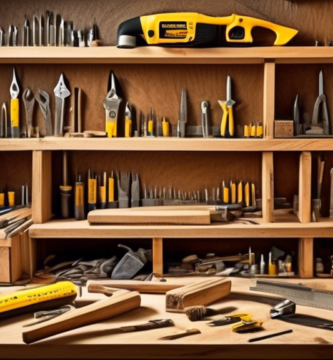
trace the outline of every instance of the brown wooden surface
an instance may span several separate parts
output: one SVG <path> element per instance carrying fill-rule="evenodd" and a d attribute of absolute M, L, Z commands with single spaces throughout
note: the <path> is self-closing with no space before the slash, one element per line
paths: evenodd
<path fill-rule="evenodd" d="M 35 223 L 43 223 L 49 220 L 52 215 L 51 211 L 52 207 L 52 199 L 51 194 L 52 178 L 51 161 L 52 159 L 51 152 L 33 151 L 33 192 L 32 203 L 33 215 L 32 217 Z"/>
<path fill-rule="evenodd" d="M 312 278 L 314 274 L 314 253 L 313 249 L 314 245 L 313 240 L 312 238 L 301 238 L 303 239 L 299 239 L 298 254 L 299 262 L 298 260 L 299 266 L 299 273 L 300 277 L 305 278 Z"/>
<path fill-rule="evenodd" d="M 134 107 L 138 117 L 141 110 L 146 116 L 153 106 L 158 117 L 164 116 L 175 126 L 179 117 L 179 109 L 181 88 L 186 87 L 188 94 L 188 125 L 201 125 L 200 103 L 204 100 L 209 100 L 211 109 L 211 123 L 218 126 L 221 122 L 222 112 L 218 100 L 226 100 L 226 81 L 227 75 L 231 75 L 233 82 L 233 97 L 236 102 L 234 109 L 235 129 L 238 137 L 244 137 L 243 125 L 253 121 L 262 121 L 263 75 L 263 68 L 259 65 L 174 65 L 171 74 L 169 65 L 77 65 L 52 65 L 17 65 L 16 69 L 22 92 L 28 86 L 35 94 L 40 88 L 51 94 L 52 121 L 54 122 L 54 100 L 53 91 L 59 79 L 61 73 L 64 73 L 69 88 L 72 93 L 75 87 L 80 87 L 82 91 L 82 118 L 84 130 L 105 130 L 105 110 L 102 105 L 106 96 L 110 70 L 113 70 L 118 79 L 117 86 L 117 94 L 122 97 L 123 101 L 119 115 L 119 135 L 123 134 L 123 123 L 125 105 L 128 100 Z M 10 97 L 8 90 L 12 80 L 12 65 L 0 65 L 0 74 L 4 85 L 0 88 L 0 98 L 9 103 Z M 43 117 L 39 109 L 36 105 L 34 123 L 43 126 Z M 26 123 L 23 102 L 21 102 L 21 125 Z M 70 101 L 67 101 L 66 119 L 65 124 L 69 122 Z M 257 100 L 252 99 L 255 92 Z"/>
<path fill-rule="evenodd" d="M 262 155 L 262 195 L 263 193 L 262 202 L 262 214 L 264 222 L 273 222 L 274 218 L 274 169 L 273 171 L 274 165 L 274 160 L 272 152 L 264 152 Z"/>
<path fill-rule="evenodd" d="M 272 305 L 243 299 L 241 294 L 262 295 L 254 292 L 249 292 L 250 280 L 240 279 L 232 279 L 232 290 L 235 294 L 209 306 L 215 309 L 229 309 L 230 313 L 235 311 L 250 313 L 254 318 L 264 321 L 265 331 L 257 335 L 249 334 L 236 334 L 232 332 L 229 326 L 214 328 L 207 325 L 208 321 L 190 322 L 184 314 L 170 313 L 165 313 L 165 295 L 141 295 L 142 301 L 142 308 L 105 321 L 55 336 L 32 346 L 26 346 L 22 340 L 22 325 L 34 321 L 31 313 L 0 322 L 3 331 L 0 343 L 0 358 L 32 359 L 61 358 L 71 359 L 95 358 L 108 359 L 112 358 L 143 359 L 177 359 L 181 357 L 187 359 L 200 359 L 204 357 L 208 359 L 291 359 L 331 359 L 332 349 L 331 336 L 329 331 L 290 324 L 270 319 L 269 314 Z M 140 324 L 152 319 L 171 318 L 175 323 L 175 327 L 156 330 L 157 331 L 111 335 L 109 330 L 120 326 Z M 198 328 L 203 334 L 172 341 L 157 341 L 160 337 L 180 332 L 193 327 Z M 297 314 L 318 316 L 329 321 L 333 321 L 332 311 L 297 306 Z M 247 340 L 253 337 L 284 330 L 293 328 L 293 333 L 288 335 L 269 339 L 253 344 L 248 344 Z M 324 280 L 303 280 L 304 285 L 333 291 L 332 282 Z M 94 294 L 96 298 L 103 299 L 104 295 Z M 299 279 L 288 280 L 293 283 L 299 283 Z M 10 292 L 14 290 L 5 288 L 2 292 Z M 83 292 L 84 296 L 88 296 L 84 287 Z M 211 319 L 216 319 L 222 317 L 219 315 Z"/>
<path fill-rule="evenodd" d="M 5 0 L 1 0 L 1 24 L 4 29 L 8 29 L 9 24 L 14 24 L 21 29 L 24 23 L 24 14 L 31 16 L 34 11 L 38 15 L 49 9 L 56 13 L 60 12 L 66 20 L 73 20 L 75 28 L 82 28 L 91 25 L 95 16 L 100 29 L 100 34 L 105 44 L 116 45 L 116 34 L 118 26 L 122 21 L 138 16 L 164 12 L 197 12 L 215 16 L 227 16 L 233 13 L 260 18 L 266 20 L 275 22 L 281 25 L 297 28 L 300 32 L 290 43 L 290 45 L 313 45 L 316 39 L 322 43 L 329 39 L 333 31 L 331 16 L 333 5 L 331 1 L 327 0 L 321 1 L 315 7 L 313 1 L 304 1 L 292 2 L 268 0 L 231 0 L 221 3 L 213 0 L 197 1 L 189 1 L 165 0 L 153 2 L 148 0 L 130 0 L 125 3 L 120 0 L 75 0 L 70 2 L 63 0 L 47 3 L 42 0 L 34 0 L 32 8 L 29 2 L 22 0 L 15 0 L 15 5 Z M 272 44 L 275 36 L 268 30 L 257 32 L 258 36 L 254 38 L 258 44 L 268 43 Z"/>
<path fill-rule="evenodd" d="M 312 197 L 311 192 L 311 152 L 303 152 L 300 156 L 300 165 L 299 169 L 300 173 L 299 178 L 299 218 L 302 223 L 309 223 L 311 220 L 311 201 Z"/>
<path fill-rule="evenodd" d="M 163 243 L 163 239 L 161 238 L 154 238 L 152 241 L 152 252 L 153 260 L 152 258 L 153 266 L 153 272 L 155 276 L 162 276 L 164 269 L 163 264 L 164 266 L 164 260 Z"/>

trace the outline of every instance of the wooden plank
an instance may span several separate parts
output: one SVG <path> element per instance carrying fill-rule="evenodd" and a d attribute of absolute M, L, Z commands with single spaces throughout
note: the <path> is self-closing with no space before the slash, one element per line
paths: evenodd
<path fill-rule="evenodd" d="M 0 271 L 0 282 L 4 282 L 8 283 L 11 282 L 11 275 L 10 268 L 11 264 L 10 259 L 10 254 L 11 248 L 7 247 L 0 247 L 0 264 L 1 262 Z"/>
<path fill-rule="evenodd" d="M 89 223 L 94 225 L 105 224 L 127 224 L 131 225 L 136 224 L 171 224 L 190 225 L 188 224 L 206 225 L 210 224 L 210 210 L 173 210 L 175 211 L 161 210 L 157 211 L 153 210 L 148 210 L 144 211 L 144 207 L 138 211 L 130 209 L 108 209 L 91 211 L 88 216 Z"/>
<path fill-rule="evenodd" d="M 18 235 L 11 239 L 12 245 L 10 253 L 10 266 L 11 266 L 10 270 L 11 278 L 11 282 L 14 282 L 20 278 L 22 274 L 21 250 L 21 247 L 20 236 Z"/>
<path fill-rule="evenodd" d="M 274 138 L 274 128 L 275 94 L 275 63 L 271 62 L 266 62 L 264 65 L 264 87 L 263 110 L 263 121 L 264 135 L 266 139 L 270 139 Z"/>
<path fill-rule="evenodd" d="M 187 226 L 175 225 L 165 226 L 159 225 L 145 226 L 135 225 L 131 226 L 111 225 L 90 226 L 87 221 L 65 220 L 53 220 L 44 224 L 34 225 L 30 228 L 29 232 L 30 238 L 39 238 L 43 239 L 52 238 L 105 238 L 109 239 L 128 238 L 182 238 L 186 239 L 197 238 L 219 238 L 223 239 L 234 238 L 296 238 L 326 238 L 333 237 L 333 221 L 329 218 L 323 218 L 319 222 L 303 224 L 299 223 L 297 217 L 291 214 L 282 218 L 275 216 L 275 223 L 267 223 L 260 219 L 255 219 L 261 225 L 246 225 L 234 223 L 200 226 L 189 225 Z"/>
<path fill-rule="evenodd" d="M 312 169 L 311 152 L 302 152 L 300 156 L 299 177 L 299 215 L 298 213 L 299 218 L 302 223 L 307 223 L 311 222 L 311 167 Z"/>
<path fill-rule="evenodd" d="M 202 49 L 181 48 L 145 47 L 139 47 L 131 50 L 119 49 L 114 46 L 103 46 L 105 47 L 87 48 L 64 48 L 52 47 L 51 49 L 46 47 L 24 47 L 16 47 L 12 48 L 4 47 L 0 48 L 0 63 L 7 64 L 18 64 L 22 63 L 29 64 L 68 64 L 72 63 L 79 64 L 179 64 L 223 64 L 238 63 L 247 64 L 262 63 L 266 60 L 276 60 L 277 63 L 316 63 L 320 62 L 333 63 L 333 51 L 328 47 L 276 47 L 272 46 L 264 47 L 238 48 L 206 48 L 203 55 Z"/>
<path fill-rule="evenodd" d="M 22 272 L 24 272 L 26 274 L 30 274 L 30 261 L 31 257 L 30 252 L 30 240 L 28 231 L 20 235 L 20 240 L 21 256 L 21 260 Z"/>
<path fill-rule="evenodd" d="M 301 238 L 300 240 L 299 238 L 298 255 L 298 275 L 302 278 L 313 278 L 314 274 L 314 253 L 313 248 L 314 242 L 313 238 Z"/>
<path fill-rule="evenodd" d="M 92 138 L 69 138 L 47 137 L 48 138 L 32 139 L 1 139 L 0 144 L 0 151 L 10 151 L 10 152 L 26 150 L 32 151 L 37 150 L 45 151 L 50 150 L 68 150 L 113 151 L 117 150 L 124 151 L 189 151 L 198 152 L 217 151 L 221 152 L 230 151 L 238 152 L 249 151 L 272 151 L 276 152 L 289 151 L 333 151 L 333 143 L 332 139 L 317 139 L 313 138 L 305 139 L 245 139 L 241 138 L 229 139 L 214 139 L 192 138 L 181 139 L 177 138 L 119 138 L 107 139 L 102 138 L 98 139 Z"/>
<path fill-rule="evenodd" d="M 262 155 L 262 211 L 263 221 L 268 222 L 268 223 L 273 222 L 274 218 L 274 177 L 273 173 L 274 169 L 273 164 L 273 152 L 264 152 Z"/>
<path fill-rule="evenodd" d="M 33 178 L 32 201 L 32 207 L 33 213 L 32 218 L 36 224 L 43 223 L 49 220 L 52 216 L 52 212 L 51 208 L 52 202 L 51 194 L 52 194 L 51 188 L 52 184 L 52 152 L 33 151 Z"/>
<path fill-rule="evenodd" d="M 161 238 L 153 238 L 152 243 L 152 252 L 153 260 L 152 258 L 153 266 L 153 272 L 156 277 L 160 277 L 163 276 L 164 271 L 163 270 L 163 263 L 164 265 L 163 258 L 163 239 Z"/>

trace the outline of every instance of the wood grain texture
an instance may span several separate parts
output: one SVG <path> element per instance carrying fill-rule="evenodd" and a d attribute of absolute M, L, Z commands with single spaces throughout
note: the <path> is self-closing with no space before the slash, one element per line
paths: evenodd
<path fill-rule="evenodd" d="M 226 100 L 226 81 L 227 75 L 231 75 L 233 82 L 233 97 L 236 102 L 234 107 L 235 129 L 237 137 L 243 137 L 243 126 L 251 121 L 262 121 L 263 74 L 261 65 L 173 65 L 171 74 L 169 65 L 94 65 L 54 64 L 52 65 L 17 65 L 16 69 L 22 92 L 28 86 L 35 94 L 40 87 L 51 95 L 51 110 L 53 124 L 55 116 L 53 91 L 59 79 L 61 73 L 64 73 L 69 89 L 73 93 L 75 87 L 82 88 L 82 118 L 84 130 L 105 131 L 105 110 L 102 105 L 106 95 L 110 70 L 113 70 L 118 79 L 117 86 L 117 93 L 123 100 L 120 109 L 118 127 L 119 136 L 123 136 L 124 118 L 124 111 L 127 100 L 133 106 L 138 117 L 140 110 L 146 115 L 153 106 L 158 117 L 164 116 L 175 126 L 178 120 L 181 88 L 186 87 L 188 94 L 188 125 L 201 125 L 201 115 L 200 104 L 204 99 L 210 102 L 210 117 L 212 125 L 219 125 L 222 117 L 222 111 L 217 100 Z M 0 99 L 9 103 L 10 97 L 8 90 L 12 80 L 12 65 L 0 65 L 0 75 L 4 84 L 0 89 Z M 39 109 L 36 105 L 35 110 L 34 126 L 43 126 L 43 117 Z M 70 101 L 67 101 L 65 113 L 65 125 L 68 125 L 70 118 Z M 20 114 L 20 125 L 25 124 L 25 115 L 23 103 L 21 101 Z M 256 93 L 256 100 L 253 99 L 252 93 Z"/>
<path fill-rule="evenodd" d="M 155 238 L 151 241 L 153 246 L 152 250 L 153 260 L 152 258 L 153 264 L 153 271 L 154 275 L 158 277 L 161 276 L 164 272 L 164 260 L 163 243 L 163 239 L 161 238 Z"/>
<path fill-rule="evenodd" d="M 33 212 L 32 217 L 35 223 L 43 223 L 49 220 L 52 216 L 51 209 L 52 205 L 51 190 L 52 183 L 51 156 L 51 152 L 35 151 L 33 153 L 33 187 L 32 206 Z"/>
<path fill-rule="evenodd" d="M 299 172 L 300 170 L 299 179 L 299 218 L 302 223 L 309 223 L 311 220 L 311 167 L 311 152 L 302 152 L 300 156 L 300 161 Z"/>
<path fill-rule="evenodd" d="M 299 239 L 298 253 L 299 275 L 300 277 L 305 278 L 312 278 L 314 274 L 314 253 L 313 249 L 314 245 L 313 240 L 312 238 L 301 238 L 303 239 Z"/>
<path fill-rule="evenodd" d="M 274 137 L 274 125 L 275 93 L 275 70 L 276 66 L 274 62 L 269 62 L 264 64 L 264 84 L 263 113 L 264 111 L 263 120 L 263 124 L 264 134 L 265 138 L 270 139 Z"/>
<path fill-rule="evenodd" d="M 264 152 L 262 155 L 262 212 L 262 216 L 264 221 L 270 223 L 268 222 L 273 222 L 274 218 L 274 175 L 273 171 L 274 167 L 274 160 L 272 152 Z"/>
<path fill-rule="evenodd" d="M 320 6 L 313 6 L 313 1 L 301 1 L 296 3 L 292 2 L 268 0 L 229 0 L 222 3 L 213 0 L 193 1 L 162 0 L 153 2 L 148 0 L 131 0 L 124 2 L 120 0 L 76 0 L 69 2 L 65 0 L 52 1 L 34 0 L 33 10 L 29 2 L 22 0 L 15 0 L 15 8 L 12 3 L 5 0 L 1 0 L 1 7 L 2 11 L 1 24 L 4 29 L 8 29 L 9 24 L 14 24 L 21 29 L 24 23 L 24 13 L 31 17 L 33 12 L 37 14 L 45 13 L 46 10 L 51 10 L 56 13 L 60 12 L 66 20 L 73 20 L 75 28 L 83 28 L 91 25 L 95 16 L 100 27 L 100 35 L 106 45 L 116 45 L 116 34 L 118 26 L 121 22 L 134 17 L 149 14 L 168 12 L 198 12 L 213 16 L 225 16 L 235 13 L 242 15 L 255 17 L 298 29 L 299 33 L 290 43 L 290 45 L 313 45 L 316 39 L 322 43 L 329 39 L 333 31 L 330 14 L 332 13 L 333 5 L 331 1 L 325 0 L 320 2 Z M 267 30 L 255 33 L 256 44 L 265 44 L 274 42 L 274 34 Z"/>
<path fill-rule="evenodd" d="M 202 196 L 205 187 L 209 187 L 210 191 L 214 187 L 221 186 L 224 179 L 228 184 L 232 180 L 254 181 L 256 188 L 256 198 L 261 198 L 261 154 L 257 152 L 248 152 L 244 154 L 240 152 L 225 152 L 222 156 L 217 152 L 204 152 L 199 154 L 195 152 L 181 152 L 176 155 L 171 152 L 152 152 L 138 151 L 100 152 L 79 151 L 69 153 L 69 182 L 74 185 L 76 174 L 80 174 L 85 183 L 88 169 L 94 170 L 98 176 L 104 171 L 125 171 L 138 172 L 140 177 L 141 195 L 145 184 L 148 189 L 159 186 L 169 189 L 172 183 L 175 188 L 184 191 L 192 191 L 201 190 Z M 53 152 L 52 157 L 52 182 L 53 200 L 59 196 L 59 187 L 62 180 L 61 169 L 61 152 Z M 53 213 L 60 214 L 59 202 L 53 202 Z"/>

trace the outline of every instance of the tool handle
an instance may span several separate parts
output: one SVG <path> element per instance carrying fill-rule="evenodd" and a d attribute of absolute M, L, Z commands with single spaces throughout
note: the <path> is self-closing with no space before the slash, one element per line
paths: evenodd
<path fill-rule="evenodd" d="M 132 131 L 132 120 L 126 117 L 125 120 L 125 137 L 131 137 Z"/>
<path fill-rule="evenodd" d="M 107 121 L 106 124 L 106 130 L 107 136 L 108 138 L 117 137 L 117 122 L 115 121 Z"/>
<path fill-rule="evenodd" d="M 228 109 L 229 119 L 229 133 L 230 137 L 233 137 L 234 135 L 234 123 L 233 108 L 231 105 Z"/>
<path fill-rule="evenodd" d="M 226 133 L 226 129 L 228 113 L 227 105 L 225 104 L 221 104 L 221 105 L 223 111 L 220 130 L 220 135 L 224 137 Z"/>
<path fill-rule="evenodd" d="M 19 99 L 11 99 L 11 122 L 12 132 L 11 137 L 15 137 L 16 138 L 20 137 L 20 130 L 19 125 L 20 127 L 19 120 Z"/>
<path fill-rule="evenodd" d="M 99 284 L 93 283 L 92 283 L 88 285 L 88 292 L 91 293 L 98 293 L 103 294 L 107 296 L 111 296 L 116 292 L 120 290 L 117 288 L 107 287 Z"/>
<path fill-rule="evenodd" d="M 144 331 L 149 330 L 167 327 L 174 326 L 174 322 L 170 319 L 167 319 L 163 320 L 152 320 L 147 323 L 132 326 L 128 326 L 122 327 L 120 328 L 122 332 L 123 332 Z"/>

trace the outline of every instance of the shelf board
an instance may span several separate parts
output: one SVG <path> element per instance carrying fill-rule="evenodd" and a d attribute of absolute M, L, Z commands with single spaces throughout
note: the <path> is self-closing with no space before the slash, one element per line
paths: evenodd
<path fill-rule="evenodd" d="M 70 138 L 48 137 L 47 138 L 31 139 L 0 139 L 0 151 L 22 151 L 45 150 L 93 150 L 128 151 L 333 151 L 333 139 L 217 139 L 187 138 L 183 139 L 177 138 L 115 138 L 111 139 L 105 138 Z"/>
<path fill-rule="evenodd" d="M 114 46 L 104 46 L 106 47 L 82 48 L 56 47 L 0 47 L 0 63 L 5 64 L 22 64 L 30 63 L 39 64 L 43 63 L 54 64 L 66 63 L 85 64 L 97 63 L 112 64 L 224 64 L 222 63 L 258 64 L 262 63 L 266 60 L 270 61 L 274 60 L 277 63 L 333 63 L 333 49 L 329 47 L 278 47 L 273 46 L 267 47 L 256 47 L 240 48 L 228 47 L 197 49 L 193 48 L 169 48 L 149 46 L 132 49 L 119 49 Z"/>
<path fill-rule="evenodd" d="M 216 224 L 204 226 L 187 226 L 175 225 L 171 226 L 163 225 L 148 226 L 136 225 L 98 225 L 90 226 L 87 220 L 81 221 L 77 221 L 73 219 L 67 220 L 55 220 L 42 224 L 34 224 L 29 231 L 30 238 L 138 238 L 308 238 L 319 237 L 324 238 L 333 237 L 333 223 L 332 219 L 324 219 L 315 223 L 302 224 L 298 222 L 296 216 L 292 215 L 284 215 L 283 218 L 275 217 L 275 223 L 264 223 L 261 218 L 257 220 L 261 225 L 247 225 L 238 223 L 220 224 Z"/>

